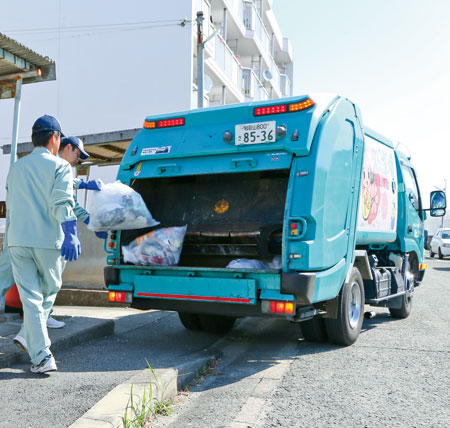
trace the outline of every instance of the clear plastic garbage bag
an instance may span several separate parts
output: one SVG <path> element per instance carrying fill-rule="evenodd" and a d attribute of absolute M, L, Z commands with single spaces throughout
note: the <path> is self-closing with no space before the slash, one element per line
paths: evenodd
<path fill-rule="evenodd" d="M 127 262 L 138 265 L 153 266 L 173 266 L 178 264 L 180 257 L 187 226 L 177 227 L 161 228 L 139 237 L 134 240 L 128 245 L 122 247 L 124 262 Z"/>
<path fill-rule="evenodd" d="M 232 261 L 225 267 L 231 269 L 259 269 L 257 270 L 266 269 L 281 269 L 281 256 L 275 256 L 271 262 L 265 263 L 259 260 L 245 259 L 236 259 Z"/>
<path fill-rule="evenodd" d="M 152 216 L 140 194 L 128 186 L 118 181 L 103 185 L 101 191 L 94 191 L 90 192 L 90 202 L 89 206 L 90 220 L 88 226 L 90 230 L 98 231 L 137 229 L 155 226 L 159 224 Z"/>

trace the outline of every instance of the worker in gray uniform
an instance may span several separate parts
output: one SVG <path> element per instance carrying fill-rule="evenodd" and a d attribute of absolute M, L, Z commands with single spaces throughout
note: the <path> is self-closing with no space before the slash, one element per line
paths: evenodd
<path fill-rule="evenodd" d="M 62 137 L 58 155 L 62 158 L 69 162 L 74 167 L 80 159 L 85 160 L 89 158 L 89 154 L 84 149 L 82 141 L 76 137 Z M 7 246 L 5 245 L 4 253 L 0 253 L 0 295 L 3 299 L 9 289 L 14 284 L 14 280 L 9 252 Z M 74 177 L 73 182 L 74 189 L 101 190 L 101 181 L 96 179 L 85 182 L 84 180 Z M 78 221 L 82 221 L 87 224 L 89 223 L 89 213 L 82 207 L 78 203 L 74 195 L 74 200 L 75 204 L 74 211 Z M 55 319 L 50 315 L 47 320 L 47 327 L 55 329 L 64 327 L 65 323 Z M 24 352 L 28 352 L 26 341 L 19 333 L 14 339 L 15 344 Z M 95 232 L 96 236 L 101 239 L 107 239 L 107 232 Z M 2 308 L 4 304 L 0 304 L 0 312 L 2 312 Z"/>
<path fill-rule="evenodd" d="M 73 197 L 73 178 L 70 164 L 57 156 L 62 135 L 60 123 L 53 117 L 46 115 L 37 119 L 32 128 L 32 142 L 35 148 L 32 152 L 12 165 L 8 174 L 6 188 L 7 222 L 6 239 L 12 264 L 13 274 L 23 306 L 24 320 L 20 334 L 26 341 L 32 364 L 31 369 L 32 373 L 46 373 L 57 369 L 55 360 L 50 350 L 51 343 L 47 331 L 46 322 L 57 293 L 61 287 L 61 277 L 66 261 L 76 260 L 81 253 L 81 245 L 77 235 L 77 221 L 73 210 L 75 205 Z"/>

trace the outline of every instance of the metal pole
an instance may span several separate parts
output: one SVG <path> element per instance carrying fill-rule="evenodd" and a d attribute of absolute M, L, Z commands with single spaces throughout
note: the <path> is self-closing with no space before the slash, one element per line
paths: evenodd
<path fill-rule="evenodd" d="M 222 35 L 224 40 L 227 41 L 227 26 L 228 28 L 227 21 L 227 10 L 225 7 L 223 10 L 223 33 Z"/>
<path fill-rule="evenodd" d="M 16 80 L 15 101 L 14 110 L 13 129 L 11 146 L 10 165 L 12 165 L 15 163 L 17 156 L 17 147 L 18 139 L 19 121 L 21 101 L 22 81 L 22 77 L 20 77 Z"/>
<path fill-rule="evenodd" d="M 203 51 L 204 47 L 203 42 L 203 34 L 202 27 L 204 19 L 202 10 L 197 13 L 197 43 L 198 75 L 197 81 L 198 93 L 198 108 L 203 108 L 203 103 L 204 81 L 204 70 Z"/>
<path fill-rule="evenodd" d="M 446 186 L 447 188 L 447 181 L 448 180 L 444 179 L 444 190 L 443 188 L 445 195 L 447 191 Z M 445 213 L 444 216 L 441 217 L 441 228 L 444 228 L 444 223 Z"/>
<path fill-rule="evenodd" d="M 88 191 L 86 188 L 85 190 L 84 206 L 86 209 L 87 205 Z M 87 168 L 86 178 L 86 182 L 88 182 L 90 177 L 90 165 L 88 165 Z"/>
<path fill-rule="evenodd" d="M 226 103 L 226 87 L 224 84 L 222 87 L 222 99 L 221 101 L 224 106 Z"/>

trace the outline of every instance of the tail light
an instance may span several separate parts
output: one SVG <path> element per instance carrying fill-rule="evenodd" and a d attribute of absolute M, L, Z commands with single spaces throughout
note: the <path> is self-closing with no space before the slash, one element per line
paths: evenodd
<path fill-rule="evenodd" d="M 288 315 L 295 315 L 295 303 L 291 301 L 278 301 L 262 300 L 262 312 L 265 313 L 281 314 Z"/>
<path fill-rule="evenodd" d="M 149 129 L 164 128 L 173 127 L 184 126 L 185 122 L 185 118 L 184 117 L 180 117 L 178 118 L 174 118 L 161 120 L 153 121 L 145 120 L 143 125 L 145 129 Z"/>
<path fill-rule="evenodd" d="M 296 112 L 300 111 L 305 110 L 315 105 L 315 102 L 311 98 L 307 98 L 307 99 L 299 102 L 287 104 L 276 104 L 267 106 L 259 107 L 254 107 L 254 116 L 259 116 L 279 114 L 283 113 Z"/>
<path fill-rule="evenodd" d="M 115 291 L 109 291 L 109 302 L 126 303 L 131 303 L 132 301 L 132 293 L 127 292 Z"/>

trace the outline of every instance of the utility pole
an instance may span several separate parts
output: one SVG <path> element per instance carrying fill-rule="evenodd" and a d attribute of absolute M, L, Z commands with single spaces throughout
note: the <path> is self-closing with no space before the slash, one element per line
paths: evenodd
<path fill-rule="evenodd" d="M 444 179 L 444 189 L 443 189 L 446 196 L 447 190 L 447 181 L 448 180 Z M 445 213 L 444 216 L 441 217 L 441 228 L 444 228 L 444 223 Z"/>
<path fill-rule="evenodd" d="M 198 89 L 198 108 L 203 108 L 203 104 L 204 80 L 204 66 L 203 53 L 204 49 L 203 36 L 203 23 L 204 19 L 202 10 L 197 13 L 197 55 L 198 65 L 197 63 L 198 71 L 197 85 Z"/>
<path fill-rule="evenodd" d="M 204 49 L 207 42 L 216 35 L 217 29 L 205 40 L 203 40 L 203 23 L 204 19 L 202 11 L 198 11 L 196 20 L 197 24 L 197 54 L 198 66 L 197 64 L 198 71 L 197 76 L 198 98 L 198 108 L 203 108 L 204 92 Z"/>

